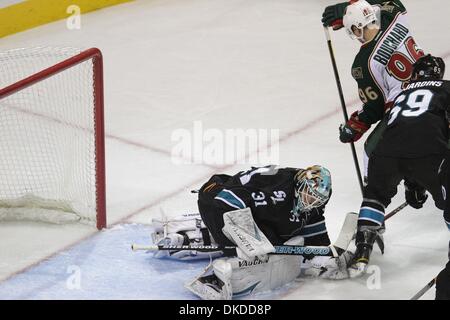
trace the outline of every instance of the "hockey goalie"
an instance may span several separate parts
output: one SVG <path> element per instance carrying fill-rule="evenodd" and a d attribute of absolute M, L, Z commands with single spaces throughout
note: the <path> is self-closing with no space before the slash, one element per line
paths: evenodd
<path fill-rule="evenodd" d="M 287 284 L 300 276 L 311 276 L 334 279 L 348 278 L 347 266 L 352 258 L 352 253 L 346 250 L 356 227 L 356 214 L 347 225 L 347 234 L 339 238 L 335 245 L 331 245 L 325 223 L 324 211 L 331 195 L 331 176 L 329 170 L 319 165 L 315 165 L 304 169 L 292 168 L 258 167 L 232 176 L 221 174 L 212 176 L 198 191 L 198 207 L 200 213 L 172 219 L 154 219 L 152 237 L 155 244 L 176 246 L 189 245 L 193 247 L 203 245 L 235 246 L 236 250 L 225 250 L 213 252 L 202 252 L 191 250 L 158 251 L 154 256 L 160 258 L 167 257 L 184 260 L 190 259 L 215 258 L 202 274 L 186 284 L 186 288 L 203 299 L 228 299 L 252 293 L 271 290 Z M 318 246 L 329 247 L 334 256 L 272 255 L 278 245 Z"/>

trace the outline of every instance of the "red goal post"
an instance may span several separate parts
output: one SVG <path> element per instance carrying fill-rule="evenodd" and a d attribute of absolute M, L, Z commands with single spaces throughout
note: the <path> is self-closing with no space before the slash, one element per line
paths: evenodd
<path fill-rule="evenodd" d="M 105 144 L 104 123 L 103 60 L 101 50 L 93 48 L 82 51 L 75 49 L 34 48 L 13 50 L 0 54 L 0 63 L 10 64 L 7 74 L 22 69 L 21 60 L 26 61 L 25 65 L 34 66 L 45 60 L 47 64 L 59 59 L 63 60 L 25 77 L 0 89 L 0 158 L 4 158 L 0 166 L 0 204 L 7 211 L 14 211 L 8 218 L 21 211 L 38 211 L 43 208 L 37 209 L 41 204 L 44 209 L 53 213 L 58 211 L 71 212 L 79 216 L 75 220 L 85 220 L 95 224 L 98 229 L 106 228 Z M 25 151 L 28 147 L 34 151 Z M 0 65 L 0 72 L 5 73 Z M 83 151 L 84 146 L 90 151 Z M 76 172 L 66 172 L 72 169 Z M 77 145 L 72 148 L 72 143 Z"/>

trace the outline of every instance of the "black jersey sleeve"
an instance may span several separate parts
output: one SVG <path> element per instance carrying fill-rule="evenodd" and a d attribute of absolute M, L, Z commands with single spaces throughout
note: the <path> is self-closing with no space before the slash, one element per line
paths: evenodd
<path fill-rule="evenodd" d="M 324 214 L 325 206 L 313 209 L 311 217 L 308 222 L 301 231 L 300 235 L 304 237 L 306 246 L 327 246 L 331 244 L 326 227 Z"/>

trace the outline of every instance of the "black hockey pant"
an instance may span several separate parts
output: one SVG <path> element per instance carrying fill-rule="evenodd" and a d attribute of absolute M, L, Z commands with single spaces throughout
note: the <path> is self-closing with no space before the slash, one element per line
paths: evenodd
<path fill-rule="evenodd" d="M 442 194 L 438 171 L 444 157 L 444 155 L 432 155 L 421 158 L 408 159 L 406 158 L 394 158 L 378 156 L 373 154 L 370 159 L 369 166 L 368 183 L 364 191 L 364 199 L 360 209 L 359 221 L 358 225 L 382 225 L 384 222 L 384 209 L 390 204 L 391 200 L 397 193 L 397 187 L 400 182 L 405 179 L 423 187 L 431 194 L 434 200 L 436 207 L 443 210 L 445 207 L 445 202 Z"/>

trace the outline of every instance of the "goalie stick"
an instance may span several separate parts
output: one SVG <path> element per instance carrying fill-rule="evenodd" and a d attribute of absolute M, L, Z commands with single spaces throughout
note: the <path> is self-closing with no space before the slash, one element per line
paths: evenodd
<path fill-rule="evenodd" d="M 337 256 L 338 254 L 333 246 L 345 251 L 353 238 L 356 230 L 358 214 L 350 211 L 347 215 L 337 239 L 333 245 L 329 247 L 296 246 L 288 245 L 274 246 L 276 251 L 270 254 L 287 255 L 302 255 L 325 256 Z M 237 246 L 226 246 L 210 245 L 196 246 L 184 245 L 180 246 L 162 245 L 159 246 L 155 245 L 146 245 L 132 244 L 131 249 L 134 251 L 144 250 L 145 251 L 172 250 L 189 250 L 202 252 L 225 251 L 235 250 Z M 385 220 L 387 220 L 407 206 L 407 203 L 405 202 L 386 216 Z"/>
<path fill-rule="evenodd" d="M 390 212 L 390 213 L 385 216 L 385 221 L 387 220 L 396 214 L 400 211 L 407 206 L 409 205 L 407 204 L 409 203 L 405 202 L 398 207 Z"/>
<path fill-rule="evenodd" d="M 202 252 L 221 251 L 236 250 L 237 246 L 225 246 L 209 245 L 197 246 L 183 245 L 179 246 L 169 245 L 139 245 L 133 244 L 131 249 L 135 251 L 140 250 L 150 251 L 169 250 L 189 250 Z M 334 256 L 333 250 L 329 247 L 298 246 L 292 245 L 282 245 L 278 246 L 274 246 L 276 251 L 267 254 L 286 255 L 300 255 L 323 256 Z"/>
<path fill-rule="evenodd" d="M 268 254 L 285 255 L 295 255 L 318 256 L 330 256 L 337 257 L 338 255 L 336 248 L 345 251 L 350 243 L 352 239 L 356 229 L 358 214 L 352 212 L 347 214 L 343 225 L 336 241 L 334 245 L 321 247 L 315 246 L 304 246 L 286 245 L 274 246 L 276 251 Z M 184 245 L 180 246 L 166 245 L 143 245 L 133 244 L 131 247 L 133 251 L 142 250 L 148 251 L 169 250 L 189 250 L 202 252 L 225 251 L 236 250 L 236 246 L 226 246 L 210 245 L 196 246 Z"/>

